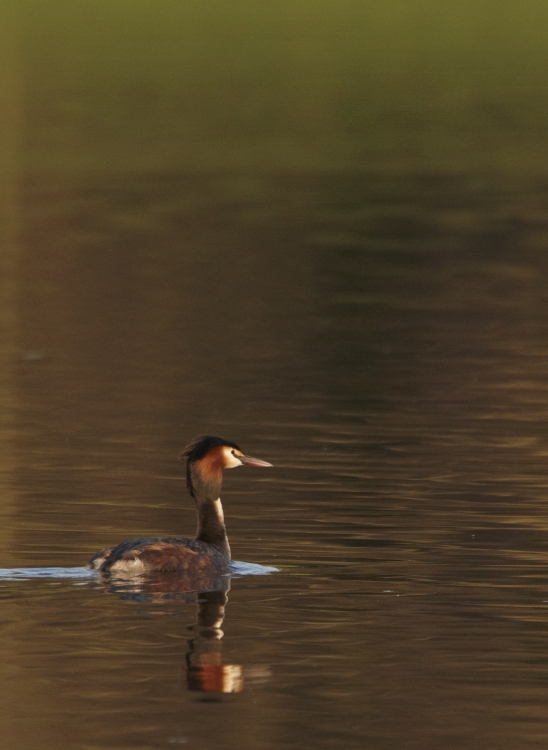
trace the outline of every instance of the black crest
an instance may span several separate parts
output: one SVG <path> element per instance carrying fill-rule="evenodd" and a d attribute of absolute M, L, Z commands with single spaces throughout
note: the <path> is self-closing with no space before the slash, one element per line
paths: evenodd
<path fill-rule="evenodd" d="M 220 446 L 227 446 L 234 449 L 241 450 L 238 445 L 233 442 L 218 437 L 210 436 L 201 436 L 194 439 L 186 446 L 181 455 L 180 459 L 188 458 L 189 463 L 200 460 L 205 457 L 212 448 Z"/>

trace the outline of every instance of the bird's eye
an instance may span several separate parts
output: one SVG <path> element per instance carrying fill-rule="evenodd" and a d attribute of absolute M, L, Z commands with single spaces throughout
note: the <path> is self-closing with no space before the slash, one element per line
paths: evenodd
<path fill-rule="evenodd" d="M 231 454 L 234 456 L 236 456 L 235 451 L 236 450 L 231 450 Z"/>

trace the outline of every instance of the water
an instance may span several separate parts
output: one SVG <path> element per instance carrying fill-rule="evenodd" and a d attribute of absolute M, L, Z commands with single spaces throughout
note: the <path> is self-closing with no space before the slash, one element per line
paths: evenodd
<path fill-rule="evenodd" d="M 257 5 L 148 7 L 65 3 L 59 0 L 1 8 L 2 57 L 0 175 L 0 715 L 3 749 L 136 750 L 180 746 L 203 750 L 522 749 L 544 747 L 548 735 L 546 645 L 548 626 L 547 416 L 548 412 L 548 184 L 543 173 L 545 89 L 545 11 L 531 2 L 494 11 L 488 2 L 440 15 L 428 2 L 378 7 L 344 2 L 335 18 L 328 3 L 256 10 Z M 189 438 L 204 433 L 223 436 L 274 467 L 226 472 L 222 497 L 235 566 L 214 590 L 198 591 L 177 575 L 110 581 L 83 567 L 94 551 L 132 537 L 192 535 L 196 518 L 178 457 Z"/>
<path fill-rule="evenodd" d="M 544 216 L 548 195 L 542 185 L 531 186 L 525 207 L 522 185 L 478 185 L 460 178 L 290 177 L 259 180 L 259 197 L 242 196 L 241 179 L 222 176 L 203 179 L 158 176 L 102 185 L 93 180 L 30 184 L 25 191 L 14 354 L 11 364 L 10 429 L 3 432 L 1 596 L 3 638 L 1 710 L 9 748 L 22 748 L 39 735 L 43 747 L 238 747 L 361 748 L 422 747 L 533 747 L 544 741 L 546 692 L 545 645 L 548 622 L 545 417 L 547 408 Z M 197 594 L 172 578 L 110 583 L 80 567 L 95 550 L 133 536 L 191 534 L 196 521 L 177 457 L 187 438 L 201 432 L 219 433 L 275 466 L 267 471 L 246 468 L 226 473 L 223 496 L 231 546 L 242 566 L 216 594 Z"/>

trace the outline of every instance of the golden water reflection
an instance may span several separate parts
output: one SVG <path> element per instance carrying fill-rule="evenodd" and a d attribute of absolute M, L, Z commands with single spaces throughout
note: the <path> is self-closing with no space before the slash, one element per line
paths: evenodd
<path fill-rule="evenodd" d="M 194 691 L 229 693 L 241 692 L 246 684 L 255 685 L 268 680 L 272 674 L 268 665 L 250 665 L 224 664 L 222 656 L 223 624 L 230 585 L 230 578 L 226 576 L 217 582 L 217 589 L 201 590 L 196 594 L 197 600 L 196 624 L 188 628 L 191 632 L 185 657 L 188 689 Z M 179 574 L 150 575 L 144 576 L 132 576 L 111 579 L 107 576 L 101 576 L 102 586 L 106 592 L 117 595 L 121 600 L 157 605 L 153 615 L 169 614 L 169 605 L 181 601 L 188 601 L 196 585 L 196 578 L 189 579 Z"/>
<path fill-rule="evenodd" d="M 224 619 L 227 596 L 225 591 L 210 591 L 198 594 L 198 611 L 196 624 L 193 629 L 193 636 L 189 641 L 186 655 L 187 675 L 187 682 L 190 690 L 227 693 L 240 692 L 243 688 L 242 669 L 240 665 L 222 665 L 222 639 L 224 634 L 221 628 Z M 132 585 L 125 583 L 121 587 L 124 599 L 145 596 L 146 600 L 163 603 L 177 595 L 187 594 L 188 588 L 185 582 L 175 581 L 178 576 L 163 575 L 167 581 L 137 582 Z M 111 592 L 120 592 L 120 588 L 115 584 L 108 587 Z"/>

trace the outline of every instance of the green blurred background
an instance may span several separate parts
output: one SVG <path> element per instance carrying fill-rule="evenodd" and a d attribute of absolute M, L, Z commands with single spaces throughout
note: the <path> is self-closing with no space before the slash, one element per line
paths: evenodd
<path fill-rule="evenodd" d="M 389 169 L 422 170 L 464 169 L 542 171 L 546 154 L 548 4 L 542 0 L 462 0 L 446 4 L 428 0 L 275 0 L 271 2 L 210 0 L 4 0 L 1 19 L 3 121 L 12 136 L 4 134 L 4 160 L 9 158 L 16 133 L 18 170 L 182 170 L 251 169 L 284 171 Z"/>

